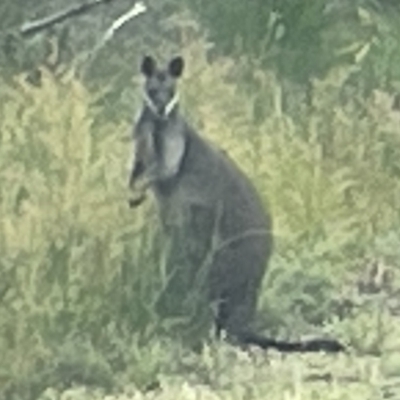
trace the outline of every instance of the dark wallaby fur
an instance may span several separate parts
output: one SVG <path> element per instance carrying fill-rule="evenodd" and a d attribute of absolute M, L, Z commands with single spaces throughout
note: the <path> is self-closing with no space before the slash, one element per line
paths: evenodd
<path fill-rule="evenodd" d="M 271 253 L 273 242 L 271 220 L 251 182 L 227 155 L 199 136 L 180 114 L 176 86 L 176 82 L 183 72 L 184 62 L 180 57 L 173 58 L 165 69 L 160 69 L 153 58 L 146 56 L 142 62 L 141 71 L 145 77 L 144 94 L 144 105 L 134 129 L 135 159 L 130 178 L 130 186 L 134 192 L 139 192 L 140 196 L 131 203 L 134 207 L 143 200 L 145 191 L 151 188 L 157 201 L 163 225 L 167 231 L 175 229 L 182 231 L 181 239 L 192 238 L 196 244 L 192 261 L 194 270 L 207 259 L 207 271 L 206 286 L 209 303 L 217 305 L 214 320 L 217 336 L 223 329 L 230 338 L 241 344 L 255 344 L 265 349 L 275 348 L 281 351 L 322 351 L 334 352 L 343 350 L 343 346 L 334 340 L 315 340 L 291 343 L 269 339 L 255 333 L 251 327 L 257 304 L 257 298 Z M 184 287 L 188 292 L 191 287 Z"/>

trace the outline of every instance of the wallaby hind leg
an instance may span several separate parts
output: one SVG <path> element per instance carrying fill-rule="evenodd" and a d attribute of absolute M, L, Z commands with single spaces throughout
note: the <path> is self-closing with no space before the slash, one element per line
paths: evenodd
<path fill-rule="evenodd" d="M 244 336 L 245 338 L 251 330 L 251 325 L 254 314 L 256 302 L 255 299 L 250 299 L 248 298 L 244 301 L 238 297 L 238 293 L 233 294 L 227 294 L 219 300 L 216 312 L 215 321 L 215 327 L 216 337 L 220 340 L 222 331 L 226 332 L 229 341 L 232 341 L 240 345 L 245 344 Z"/>
<path fill-rule="evenodd" d="M 210 270 L 210 291 L 211 301 L 216 303 L 215 318 L 216 337 L 220 337 L 221 331 L 224 330 L 227 334 L 229 339 L 237 342 L 241 342 L 241 337 L 247 332 L 252 330 L 251 326 L 257 307 L 257 300 L 263 276 L 266 268 L 269 252 L 265 237 L 255 237 L 245 239 L 238 243 L 234 243 L 222 249 L 216 253 Z"/>

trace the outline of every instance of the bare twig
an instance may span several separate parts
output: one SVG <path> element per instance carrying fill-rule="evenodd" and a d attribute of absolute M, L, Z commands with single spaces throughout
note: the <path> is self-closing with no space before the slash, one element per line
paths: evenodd
<path fill-rule="evenodd" d="M 51 15 L 44 18 L 25 23 L 21 26 L 20 30 L 20 34 L 25 35 L 29 35 L 34 34 L 38 32 L 51 26 L 61 22 L 69 18 L 83 14 L 87 12 L 95 7 L 105 3 L 109 3 L 116 0 L 91 0 L 71 7 L 55 13 Z"/>
<path fill-rule="evenodd" d="M 88 69 L 92 62 L 100 51 L 114 35 L 120 28 L 132 19 L 143 13 L 147 11 L 147 8 L 142 1 L 137 1 L 131 9 L 124 13 L 115 20 L 113 22 L 107 30 L 101 39 L 89 53 L 88 51 L 87 58 L 85 59 L 86 67 Z"/>
<path fill-rule="evenodd" d="M 147 9 L 143 2 L 141 1 L 137 1 L 134 6 L 128 11 L 115 20 L 106 32 L 103 39 L 103 43 L 104 43 L 110 39 L 111 39 L 115 32 L 118 30 L 125 24 L 132 19 L 146 11 Z"/>

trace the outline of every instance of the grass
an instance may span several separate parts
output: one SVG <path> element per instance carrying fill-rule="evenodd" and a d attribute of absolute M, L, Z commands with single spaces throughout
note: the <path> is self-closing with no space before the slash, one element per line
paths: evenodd
<path fill-rule="evenodd" d="M 157 381 L 149 383 L 146 389 L 139 390 L 133 385 L 128 385 L 118 393 L 107 393 L 97 388 L 82 386 L 77 386 L 62 393 L 50 388 L 40 399 L 126 399 L 266 399 L 329 399 L 371 399 L 397 398 L 400 394 L 400 383 L 398 374 L 399 358 L 389 354 L 378 357 L 350 355 L 329 356 L 318 354 L 283 356 L 273 352 L 267 354 L 257 350 L 245 352 L 223 345 L 207 347 L 201 356 L 185 353 L 178 354 L 179 360 L 175 360 L 175 371 L 159 375 Z"/>

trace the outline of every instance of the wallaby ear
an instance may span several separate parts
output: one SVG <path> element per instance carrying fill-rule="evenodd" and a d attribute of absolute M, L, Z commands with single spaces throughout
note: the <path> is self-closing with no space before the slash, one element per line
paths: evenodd
<path fill-rule="evenodd" d="M 170 75 L 175 78 L 179 78 L 182 74 L 184 67 L 184 61 L 182 57 L 181 56 L 177 56 L 170 61 L 168 68 Z"/>
<path fill-rule="evenodd" d="M 142 74 L 148 77 L 152 76 L 156 68 L 156 62 L 153 57 L 149 56 L 145 56 L 142 62 L 141 66 L 141 70 Z"/>

